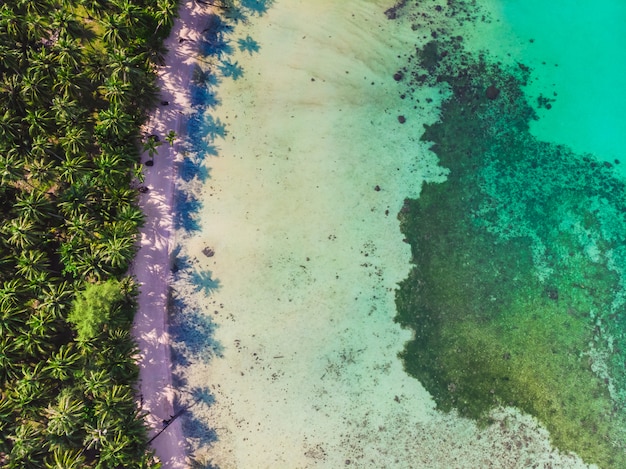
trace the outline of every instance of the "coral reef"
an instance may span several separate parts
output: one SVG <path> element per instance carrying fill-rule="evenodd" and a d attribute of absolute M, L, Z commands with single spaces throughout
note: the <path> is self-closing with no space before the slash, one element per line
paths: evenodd
<path fill-rule="evenodd" d="M 609 164 L 598 163 L 591 155 L 575 155 L 565 147 L 538 141 L 528 132 L 528 123 L 536 115 L 521 91 L 531 72 L 524 64 L 510 70 L 482 55 L 472 56 L 457 38 L 429 42 L 402 72 L 409 87 L 446 85 L 451 93 L 442 106 L 440 122 L 427 127 L 422 140 L 433 142 L 432 149 L 451 172 L 446 183 L 425 185 L 418 200 L 407 200 L 399 216 L 403 232 L 411 245 L 415 267 L 397 291 L 398 322 L 416 332 L 402 354 L 406 370 L 424 384 L 442 410 L 457 409 L 460 414 L 489 423 L 489 412 L 500 406 L 514 406 L 537 418 L 550 432 L 553 443 L 559 450 L 576 452 L 586 461 L 604 467 L 625 467 L 623 403 L 626 380 L 623 369 L 626 351 L 624 340 L 624 253 L 626 187 Z"/>

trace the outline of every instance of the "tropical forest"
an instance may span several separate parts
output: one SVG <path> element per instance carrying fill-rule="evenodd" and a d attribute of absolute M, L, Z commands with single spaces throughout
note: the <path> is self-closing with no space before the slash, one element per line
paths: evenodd
<path fill-rule="evenodd" d="M 0 352 L 0 468 L 144 468 L 160 466 L 149 449 L 147 433 L 135 391 L 138 374 L 136 346 L 129 332 L 136 306 L 137 284 L 127 272 L 135 252 L 143 215 L 137 204 L 141 181 L 140 155 L 148 139 L 139 131 L 158 96 L 156 69 L 165 54 L 162 43 L 172 26 L 177 8 L 177 0 L 3 0 L 0 4 Z"/>

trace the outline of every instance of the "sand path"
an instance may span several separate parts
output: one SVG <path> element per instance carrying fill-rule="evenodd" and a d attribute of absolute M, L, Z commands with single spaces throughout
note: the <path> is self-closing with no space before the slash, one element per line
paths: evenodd
<path fill-rule="evenodd" d="M 180 136 L 185 131 L 185 117 L 190 111 L 188 86 L 196 55 L 196 44 L 211 9 L 194 1 L 186 1 L 179 7 L 179 15 L 165 44 L 168 51 L 164 66 L 158 71 L 158 85 L 161 90 L 161 98 L 167 105 L 161 104 L 153 113 L 144 130 L 148 134 L 158 135 L 163 143 L 154 159 L 154 166 L 144 168 L 145 179 L 144 184 L 150 191 L 140 197 L 140 205 L 146 216 L 146 223 L 141 232 L 141 244 L 132 269 L 140 285 L 139 307 L 132 330 L 140 349 L 140 395 L 143 408 L 148 414 L 147 419 L 151 438 L 161 432 L 154 441 L 153 446 L 165 469 L 174 469 L 187 467 L 185 444 L 180 421 L 175 419 L 163 432 L 165 422 L 174 415 L 175 390 L 172 384 L 167 308 L 171 253 L 173 245 L 173 196 L 175 184 L 175 160 L 182 158 L 182 148 L 175 142 L 171 148 L 164 140 L 165 135 L 172 129 Z M 144 154 L 144 162 L 149 158 Z"/>

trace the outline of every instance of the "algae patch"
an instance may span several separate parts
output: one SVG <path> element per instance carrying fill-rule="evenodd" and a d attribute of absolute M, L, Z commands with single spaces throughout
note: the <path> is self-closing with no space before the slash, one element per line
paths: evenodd
<path fill-rule="evenodd" d="M 556 447 L 579 454 L 585 461 L 604 467 L 626 467 L 624 446 L 625 360 L 624 281 L 626 270 L 626 185 L 615 176 L 613 169 L 589 156 L 572 154 L 567 148 L 538 141 L 528 133 L 528 122 L 536 116 L 521 91 L 531 72 L 525 65 L 506 70 L 483 55 L 475 56 L 463 50 L 460 40 L 440 40 L 420 49 L 403 73 L 411 77 L 408 87 L 446 85 L 452 92 L 442 105 L 440 122 L 427 127 L 423 139 L 433 143 L 432 149 L 451 173 L 446 183 L 425 185 L 418 200 L 407 200 L 399 216 L 403 232 L 412 248 L 414 267 L 397 292 L 398 323 L 416 332 L 402 354 L 406 370 L 421 381 L 443 411 L 457 409 L 461 415 L 488 423 L 489 411 L 499 406 L 515 406 L 544 423 Z"/>

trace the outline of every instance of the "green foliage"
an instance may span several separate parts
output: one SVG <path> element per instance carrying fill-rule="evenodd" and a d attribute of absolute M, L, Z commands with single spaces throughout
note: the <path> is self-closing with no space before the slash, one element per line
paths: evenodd
<path fill-rule="evenodd" d="M 175 139 L 176 141 L 177 136 L 176 132 L 174 130 L 170 130 L 166 136 L 165 140 L 167 141 L 170 146 L 173 146 Z"/>
<path fill-rule="evenodd" d="M 128 333 L 137 287 L 124 275 L 134 255 L 138 230 L 144 218 L 136 203 L 138 192 L 129 185 L 136 175 L 141 147 L 138 131 L 155 99 L 155 64 L 162 55 L 161 42 L 170 29 L 178 5 L 175 0 L 106 1 L 96 0 L 8 0 L 0 2 L 0 212 L 0 403 L 0 466 L 24 468 L 155 467 L 143 426 L 143 416 L 139 414 L 131 390 L 137 378 L 134 342 Z"/>
<path fill-rule="evenodd" d="M 117 316 L 120 315 L 121 305 L 125 297 L 120 287 L 120 282 L 115 279 L 110 279 L 105 282 L 91 284 L 87 284 L 86 288 L 82 291 L 77 293 L 67 320 L 74 325 L 78 334 L 78 339 L 82 341 L 91 340 L 107 329 L 112 328 L 120 321 Z"/>
<path fill-rule="evenodd" d="M 150 135 L 143 144 L 143 150 L 148 153 L 149 157 L 153 159 L 154 155 L 158 153 L 158 147 L 163 143 L 159 141 L 158 141 L 156 136 L 152 135 Z"/>

